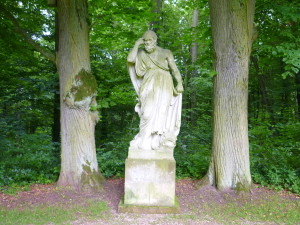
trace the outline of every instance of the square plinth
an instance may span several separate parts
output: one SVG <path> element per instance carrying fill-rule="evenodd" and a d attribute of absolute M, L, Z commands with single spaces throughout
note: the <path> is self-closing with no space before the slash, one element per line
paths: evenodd
<path fill-rule="evenodd" d="M 128 205 L 124 204 L 124 198 L 122 198 L 118 206 L 118 212 L 121 213 L 129 213 L 148 214 L 176 214 L 180 212 L 180 208 L 179 203 L 177 197 L 175 197 L 175 205 L 171 207 L 169 206 L 152 206 L 134 205 Z"/>
<path fill-rule="evenodd" d="M 175 207 L 175 175 L 176 163 L 174 159 L 137 159 L 127 158 L 125 164 L 125 176 L 124 205 L 129 206 L 138 206 Z"/>

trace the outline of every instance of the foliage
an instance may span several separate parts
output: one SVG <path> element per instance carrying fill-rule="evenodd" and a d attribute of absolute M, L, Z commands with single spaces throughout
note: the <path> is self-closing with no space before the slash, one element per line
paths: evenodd
<path fill-rule="evenodd" d="M 299 1 L 257 0 L 255 23 L 259 35 L 253 46 L 249 83 L 249 119 L 251 166 L 253 181 L 277 189 L 286 189 L 298 193 L 300 185 L 299 158 L 299 138 L 300 134 L 299 113 L 299 100 L 300 84 L 296 82 L 299 75 Z M 59 144 L 51 142 L 52 127 L 54 123 L 59 121 L 55 116 L 54 95 L 58 93 L 58 78 L 54 66 L 47 61 L 26 42 L 15 29 L 14 24 L 0 11 L 1 22 L 0 51 L 0 71 L 1 75 L 0 88 L 0 186 L 10 186 L 25 185 L 33 182 L 44 183 L 56 181 L 59 171 Z M 89 0 L 90 21 L 91 25 L 90 36 L 90 46 L 92 71 L 97 80 L 98 90 L 97 101 L 101 119 L 96 128 L 97 157 L 100 169 L 105 177 L 124 177 L 124 165 L 127 154 L 129 143 L 138 131 L 138 117 L 134 110 L 136 95 L 128 75 L 126 60 L 127 54 L 137 40 L 149 26 L 154 17 L 151 0 L 128 1 L 118 0 L 102 2 Z M 212 101 L 213 78 L 216 74 L 212 69 L 212 45 L 208 6 L 207 1 L 197 0 L 190 1 L 172 0 L 163 2 L 161 13 L 155 17 L 162 22 L 157 26 L 160 46 L 171 50 L 184 80 L 184 87 L 182 125 L 174 154 L 177 164 L 177 178 L 188 177 L 198 179 L 206 174 L 209 163 L 211 145 Z M 46 6 L 46 0 L 28 0 L 12 1 L 4 0 L 0 3 L 17 17 L 20 25 L 35 40 L 49 50 L 54 50 L 54 9 Z M 194 42 L 198 43 L 198 58 L 194 65 L 191 61 L 190 46 Z M 191 28 L 193 9 L 199 9 L 199 25 L 195 28 Z"/>
<path fill-rule="evenodd" d="M 251 156 L 251 171 L 254 182 L 277 189 L 277 190 L 286 189 L 296 193 L 300 194 L 300 171 L 299 167 L 300 159 L 300 143 L 299 141 L 300 131 L 299 127 L 300 123 L 277 124 L 273 126 L 266 123 L 261 123 L 250 130 Z"/>
<path fill-rule="evenodd" d="M 198 118 L 196 127 L 190 126 L 185 126 L 184 122 L 177 140 L 177 145 L 174 151 L 174 157 L 176 161 L 176 176 L 179 178 L 189 177 L 195 179 L 199 179 L 203 177 L 206 173 L 208 168 L 210 159 L 211 139 L 212 135 L 211 130 L 211 117 L 203 115 L 203 116 Z M 185 118 L 186 110 L 183 114 L 183 118 Z"/>
<path fill-rule="evenodd" d="M 41 133 L 25 135 L 18 136 L 16 140 L 3 140 L 0 151 L 1 152 L 0 171 L 0 184 L 2 190 L 6 190 L 6 186 L 19 185 L 26 185 L 32 183 L 51 183 L 57 180 L 59 169 L 59 163 L 58 152 L 59 146 L 54 143 L 51 143 L 51 139 L 48 135 Z"/>
<path fill-rule="evenodd" d="M 128 151 L 129 143 L 133 138 L 134 136 L 130 130 L 126 130 L 123 134 L 119 133 L 118 135 L 114 135 L 110 141 L 107 140 L 106 142 L 102 144 L 100 148 L 97 148 L 97 159 L 99 164 L 99 168 L 101 172 L 104 177 L 124 177 L 125 161 L 126 160 Z"/>

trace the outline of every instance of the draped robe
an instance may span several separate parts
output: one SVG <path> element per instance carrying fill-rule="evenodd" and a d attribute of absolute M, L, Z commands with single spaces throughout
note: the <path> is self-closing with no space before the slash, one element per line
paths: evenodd
<path fill-rule="evenodd" d="M 182 95 L 177 93 L 176 89 L 174 87 L 173 80 L 167 58 L 168 54 L 172 54 L 169 50 L 165 50 L 157 46 L 155 52 L 150 54 L 143 50 L 139 50 L 135 64 L 129 62 L 129 71 L 131 79 L 138 96 L 139 101 L 135 108 L 140 117 L 139 132 L 131 142 L 130 147 L 134 149 L 161 150 L 165 147 L 174 148 L 176 144 L 176 139 L 179 132 L 181 120 L 181 115 Z"/>

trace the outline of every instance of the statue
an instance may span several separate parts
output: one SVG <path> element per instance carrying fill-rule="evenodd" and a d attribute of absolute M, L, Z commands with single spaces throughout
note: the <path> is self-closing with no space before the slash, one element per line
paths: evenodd
<path fill-rule="evenodd" d="M 129 150 L 140 151 L 156 150 L 163 151 L 169 149 L 173 150 L 176 145 L 176 140 L 180 129 L 182 97 L 183 87 L 180 73 L 174 61 L 173 55 L 171 51 L 157 46 L 157 37 L 155 32 L 149 30 L 144 33 L 143 37 L 137 40 L 133 48 L 130 52 L 127 59 L 129 67 L 129 72 L 133 85 L 138 96 L 138 103 L 135 108 L 140 118 L 139 132 L 131 142 Z M 177 82 L 176 89 L 174 86 L 172 74 Z M 139 49 L 140 45 L 144 45 L 144 49 Z"/>
<path fill-rule="evenodd" d="M 129 54 L 127 58 L 130 76 L 134 87 L 138 96 L 138 102 L 135 108 L 140 117 L 139 132 L 130 143 L 128 154 L 125 164 L 124 200 L 121 200 L 119 206 L 119 212 L 137 212 L 137 210 L 144 213 L 172 213 L 179 212 L 179 206 L 175 200 L 175 185 L 176 163 L 173 154 L 174 147 L 176 146 L 176 140 L 180 129 L 181 117 L 182 94 L 183 90 L 181 75 L 175 64 L 171 51 L 161 48 L 156 45 L 157 37 L 153 31 L 146 31 L 142 38 L 138 39 Z M 175 89 L 173 81 L 173 76 L 177 84 Z M 139 48 L 142 44 L 144 48 Z"/>

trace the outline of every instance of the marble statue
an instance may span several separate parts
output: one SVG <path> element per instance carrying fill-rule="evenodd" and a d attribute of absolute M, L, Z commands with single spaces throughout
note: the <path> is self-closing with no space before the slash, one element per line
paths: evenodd
<path fill-rule="evenodd" d="M 155 150 L 174 149 L 181 122 L 181 114 L 182 96 L 183 88 L 181 76 L 179 71 L 175 64 L 173 55 L 171 51 L 157 46 L 157 35 L 151 30 L 145 32 L 142 38 L 138 39 L 129 54 L 127 59 L 129 67 L 129 72 L 133 85 L 138 96 L 138 102 L 135 108 L 140 118 L 139 132 L 131 142 L 129 150 L 140 150 L 144 151 L 151 150 Z M 175 79 L 177 84 L 175 88 L 174 86 L 172 75 Z"/>

